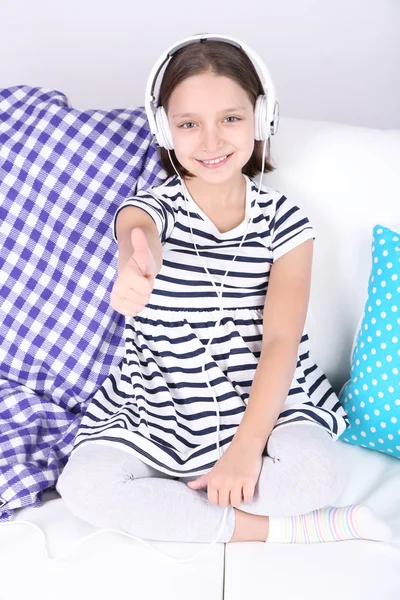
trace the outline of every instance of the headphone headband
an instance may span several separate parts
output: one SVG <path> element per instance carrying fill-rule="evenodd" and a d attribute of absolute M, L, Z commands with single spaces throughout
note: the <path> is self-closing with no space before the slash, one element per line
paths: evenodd
<path fill-rule="evenodd" d="M 174 54 L 180 49 L 193 43 L 199 43 L 206 40 L 225 42 L 243 50 L 249 57 L 260 77 L 266 98 L 265 117 L 268 130 L 268 135 L 272 135 L 276 134 L 279 120 L 279 105 L 276 98 L 275 87 L 269 72 L 264 63 L 258 55 L 245 44 L 238 40 L 222 34 L 198 34 L 193 36 L 183 39 L 170 47 L 158 58 L 149 75 L 146 86 L 145 97 L 145 108 L 151 132 L 156 138 L 159 134 L 159 128 L 157 124 L 156 117 L 157 108 L 155 104 L 156 99 L 154 93 L 155 87 L 159 73 L 165 64 L 170 61 Z"/>

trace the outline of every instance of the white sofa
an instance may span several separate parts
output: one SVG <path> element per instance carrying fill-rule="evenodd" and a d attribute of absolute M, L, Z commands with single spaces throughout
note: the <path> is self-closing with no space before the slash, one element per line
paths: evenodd
<path fill-rule="evenodd" d="M 11 522 L 0 526 L 0 599 L 14 600 L 27 597 L 33 600 L 53 595 L 59 600 L 74 598 L 152 598 L 228 600 L 271 598 L 275 600 L 354 599 L 373 600 L 379 596 L 387 600 L 400 599 L 400 460 L 393 456 L 338 440 L 337 448 L 348 468 L 349 480 L 337 504 L 341 506 L 357 502 L 367 503 L 392 527 L 395 537 L 388 543 L 359 540 L 307 545 L 263 544 L 254 542 L 212 545 L 196 561 L 176 563 L 156 554 L 139 542 L 116 532 L 104 531 L 78 545 L 85 537 L 99 531 L 69 513 L 55 490 L 45 492 L 43 507 L 19 509 Z M 349 376 L 352 344 L 365 304 L 371 260 L 372 229 L 377 222 L 400 232 L 400 131 L 385 131 L 282 117 L 278 134 L 272 141 L 272 153 L 277 169 L 264 180 L 302 206 L 316 230 L 311 298 L 307 320 L 314 355 L 338 393 Z M 203 549 L 203 544 L 151 543 L 154 548 L 176 558 L 190 558 Z M 40 527 L 47 538 L 47 550 L 52 557 L 66 557 L 52 562 L 46 555 L 44 539 L 40 532 L 21 521 L 27 521 Z"/>

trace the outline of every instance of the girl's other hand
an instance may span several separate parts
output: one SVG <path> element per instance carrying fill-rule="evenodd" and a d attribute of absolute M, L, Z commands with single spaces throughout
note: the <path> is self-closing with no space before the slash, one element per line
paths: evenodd
<path fill-rule="evenodd" d="M 156 263 L 153 255 L 148 245 L 145 233 L 142 229 L 137 227 L 132 230 L 131 235 L 131 241 L 134 252 L 119 272 L 116 280 L 113 286 L 110 297 L 112 307 L 125 316 L 136 316 L 148 304 L 154 285 L 154 280 L 156 273 Z"/>
<path fill-rule="evenodd" d="M 248 504 L 253 501 L 255 488 L 258 481 L 262 466 L 263 460 L 261 453 L 252 449 L 249 445 L 243 446 L 232 443 L 215 464 L 213 468 L 206 474 L 191 482 L 187 482 L 187 486 L 195 490 L 207 487 L 209 503 L 218 504 L 224 507 L 231 505 L 238 508 L 242 503 Z"/>

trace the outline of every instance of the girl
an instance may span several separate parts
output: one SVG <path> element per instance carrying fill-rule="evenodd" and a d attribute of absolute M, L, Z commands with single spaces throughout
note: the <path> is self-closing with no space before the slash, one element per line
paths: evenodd
<path fill-rule="evenodd" d="M 126 200 L 114 216 L 114 237 L 118 245 L 118 275 L 111 293 L 111 306 L 125 316 L 125 356 L 92 399 L 83 417 L 70 458 L 56 486 L 71 512 L 98 527 L 118 528 L 136 536 L 165 541 L 213 542 L 224 511 L 227 517 L 218 542 L 253 541 L 304 543 L 361 538 L 383 540 L 392 537 L 389 528 L 366 506 L 358 504 L 335 509 L 335 502 L 346 483 L 345 471 L 338 458 L 335 442 L 348 425 L 347 415 L 322 371 L 310 356 L 308 335 L 304 327 L 309 299 L 314 231 L 305 213 L 282 194 L 252 179 L 274 169 L 255 132 L 256 99 L 266 94 L 253 62 L 239 44 L 197 36 L 174 52 L 164 73 L 157 103 L 165 112 L 167 142 L 158 150 L 169 179 Z M 222 454 L 216 458 L 216 431 Z"/>

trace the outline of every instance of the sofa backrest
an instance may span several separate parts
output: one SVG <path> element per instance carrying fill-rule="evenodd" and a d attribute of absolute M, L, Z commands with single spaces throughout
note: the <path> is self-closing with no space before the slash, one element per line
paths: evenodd
<path fill-rule="evenodd" d="M 266 184 L 280 191 L 304 209 L 316 231 L 311 292 L 307 324 L 313 354 L 337 392 L 349 377 L 352 343 L 364 310 L 371 264 L 372 231 L 375 224 L 381 224 L 400 232 L 400 130 L 378 130 L 326 122 L 285 118 L 281 118 L 277 135 L 271 139 L 271 154 L 276 170 L 265 177 Z"/>

